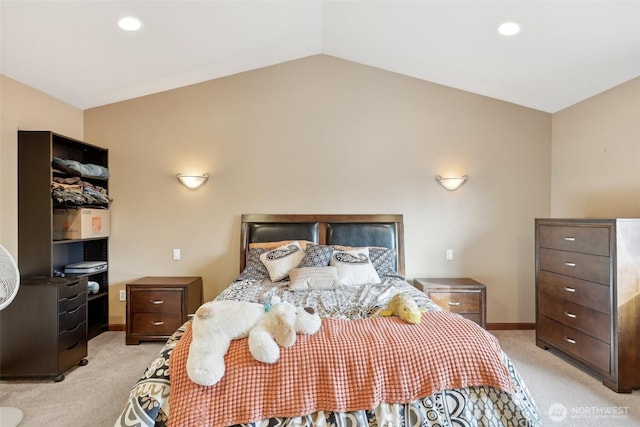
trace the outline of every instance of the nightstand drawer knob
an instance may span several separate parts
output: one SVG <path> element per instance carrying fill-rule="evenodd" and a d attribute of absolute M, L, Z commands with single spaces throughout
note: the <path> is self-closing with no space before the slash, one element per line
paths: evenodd
<path fill-rule="evenodd" d="M 575 319 L 577 316 L 575 314 L 568 312 L 565 311 L 565 316 L 570 318 Z"/>
<path fill-rule="evenodd" d="M 575 267 L 576 265 L 575 263 L 571 262 L 565 262 L 565 264 L 564 262 L 565 266 L 571 267 Z"/>
<path fill-rule="evenodd" d="M 575 293 L 577 289 L 569 287 L 564 287 L 564 290 L 568 292 Z"/>
<path fill-rule="evenodd" d="M 459 302 L 450 302 L 452 301 L 448 302 L 448 305 L 451 306 L 459 306 L 462 304 Z"/>
<path fill-rule="evenodd" d="M 164 321 L 152 321 L 151 324 L 155 326 L 159 326 L 164 325 Z"/>
<path fill-rule="evenodd" d="M 574 237 L 565 237 L 564 240 L 567 241 L 572 241 L 572 242 L 576 240 L 576 238 Z"/>
<path fill-rule="evenodd" d="M 565 340 L 571 344 L 576 344 L 576 340 L 568 337 L 565 337 Z"/>
<path fill-rule="evenodd" d="M 151 305 L 152 304 L 159 305 L 164 303 L 164 300 L 150 300 Z"/>

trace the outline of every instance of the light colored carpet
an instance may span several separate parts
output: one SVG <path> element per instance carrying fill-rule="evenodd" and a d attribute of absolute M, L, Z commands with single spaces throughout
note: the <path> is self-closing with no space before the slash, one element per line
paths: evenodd
<path fill-rule="evenodd" d="M 543 420 L 543 426 L 583 427 L 595 427 L 622 426 L 627 427 L 640 426 L 640 389 L 630 394 L 615 393 L 606 387 L 599 381 L 569 364 L 549 351 L 545 351 L 535 345 L 535 331 L 491 331 L 498 339 L 503 349 L 510 357 L 532 394 Z"/>
<path fill-rule="evenodd" d="M 100 335 L 89 342 L 89 364 L 84 367 L 77 367 L 67 373 L 64 381 L 57 383 L 50 381 L 0 381 L 0 405 L 20 407 L 24 412 L 24 419 L 19 427 L 106 427 L 113 426 L 129 394 L 130 388 L 161 348 L 162 343 L 143 343 L 137 346 L 125 346 L 124 332 L 108 332 Z M 640 426 L 640 389 L 631 394 L 617 394 L 604 387 L 600 382 L 553 355 L 536 347 L 533 331 L 492 331 L 510 357 L 531 391 L 546 426 L 571 427 L 575 426 L 624 427 Z"/>
<path fill-rule="evenodd" d="M 0 381 L 0 405 L 19 407 L 24 413 L 24 418 L 19 427 L 92 427 L 113 426 L 127 399 L 131 388 L 160 350 L 163 344 L 159 342 L 144 342 L 139 345 L 125 345 L 125 332 L 105 332 L 90 340 L 88 346 L 88 365 L 82 367 L 76 366 L 65 373 L 66 378 L 57 384 L 50 380 L 20 380 Z"/>

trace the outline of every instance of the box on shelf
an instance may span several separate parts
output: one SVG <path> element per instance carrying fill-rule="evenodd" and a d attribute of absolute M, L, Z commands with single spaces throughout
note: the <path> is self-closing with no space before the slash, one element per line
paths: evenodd
<path fill-rule="evenodd" d="M 78 208 L 80 209 L 54 209 L 53 214 L 53 240 L 82 239 L 104 237 L 108 237 L 110 228 L 110 218 L 108 209 Z"/>

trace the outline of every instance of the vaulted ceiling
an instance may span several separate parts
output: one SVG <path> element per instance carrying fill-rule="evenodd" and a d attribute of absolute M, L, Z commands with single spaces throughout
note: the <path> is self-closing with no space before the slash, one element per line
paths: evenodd
<path fill-rule="evenodd" d="M 543 0 L 470 1 L 332 0 L 138 1 L 23 1 L 1 0 L 0 5 L 0 72 L 79 108 L 85 109 L 234 74 L 312 55 L 325 54 L 548 112 L 555 112 L 640 75 L 640 0 L 585 1 Z M 141 19 L 143 28 L 135 32 L 122 31 L 116 22 L 127 14 Z M 520 23 L 522 32 L 510 38 L 497 33 L 497 26 L 506 20 Z"/>

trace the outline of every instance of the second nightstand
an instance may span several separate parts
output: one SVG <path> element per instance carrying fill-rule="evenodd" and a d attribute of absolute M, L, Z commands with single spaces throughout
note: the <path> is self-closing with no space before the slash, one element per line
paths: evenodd
<path fill-rule="evenodd" d="M 457 313 L 468 319 L 473 321 L 486 329 L 486 286 L 470 278 L 416 278 L 414 281 L 414 286 L 422 291 L 439 306 L 448 311 Z"/>
<path fill-rule="evenodd" d="M 188 314 L 193 314 L 202 303 L 203 284 L 201 277 L 146 277 L 126 284 L 127 301 L 126 320 L 126 344 L 138 344 L 142 341 L 153 340 L 151 341 L 166 340 L 188 319 Z"/>

